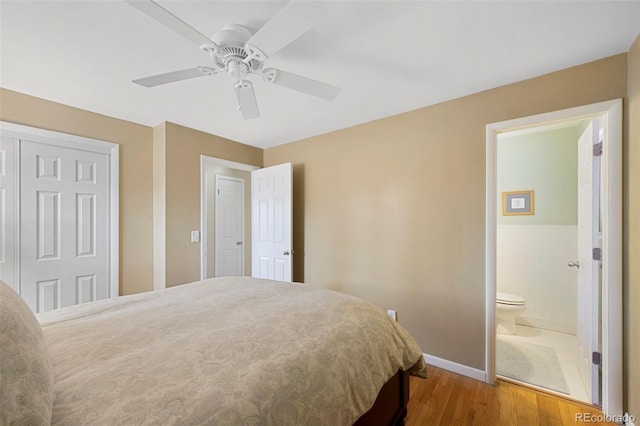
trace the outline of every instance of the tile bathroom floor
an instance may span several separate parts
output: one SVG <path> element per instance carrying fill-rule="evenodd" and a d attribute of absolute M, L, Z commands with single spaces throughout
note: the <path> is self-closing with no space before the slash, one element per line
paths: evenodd
<path fill-rule="evenodd" d="M 590 403 L 590 399 L 587 394 L 584 384 L 579 374 L 577 366 L 578 348 L 577 337 L 574 335 L 520 325 L 517 325 L 517 335 L 506 335 L 498 334 L 497 338 L 516 345 L 518 341 L 553 347 L 556 351 L 564 376 L 570 391 L 570 398 L 584 402 Z M 550 391 L 547 388 L 542 390 L 562 396 L 567 396 L 567 394 Z M 531 386 L 538 389 L 542 389 L 535 386 Z"/>

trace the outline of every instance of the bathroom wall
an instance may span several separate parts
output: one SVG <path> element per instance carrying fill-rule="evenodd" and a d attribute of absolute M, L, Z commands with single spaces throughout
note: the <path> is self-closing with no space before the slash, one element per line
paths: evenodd
<path fill-rule="evenodd" d="M 567 262 L 576 258 L 577 250 L 577 141 L 584 123 L 576 122 L 569 126 L 547 129 L 535 133 L 527 132 L 514 132 L 498 137 L 497 172 L 498 193 L 505 191 L 534 190 L 534 215 L 502 216 L 502 200 L 499 196 L 497 238 L 497 290 L 516 294 L 526 298 L 527 308 L 518 323 L 572 334 L 576 333 L 577 273 L 576 268 L 568 268 Z"/>

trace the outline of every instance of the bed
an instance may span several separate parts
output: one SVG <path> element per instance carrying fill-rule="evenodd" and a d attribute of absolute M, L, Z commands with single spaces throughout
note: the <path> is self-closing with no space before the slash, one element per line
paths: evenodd
<path fill-rule="evenodd" d="M 163 290 L 89 303 L 33 316 L 17 294 L 6 285 L 1 285 L 0 337 L 2 394 L 1 422 L 11 424 L 12 418 L 32 424 L 76 425 L 93 424 L 328 425 L 403 424 L 408 396 L 408 373 L 427 377 L 421 349 L 404 329 L 375 306 L 351 296 L 305 284 L 285 283 L 246 277 L 210 279 Z"/>

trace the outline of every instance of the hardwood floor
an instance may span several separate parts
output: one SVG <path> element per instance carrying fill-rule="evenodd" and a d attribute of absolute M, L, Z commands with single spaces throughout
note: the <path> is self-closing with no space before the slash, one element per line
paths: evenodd
<path fill-rule="evenodd" d="M 490 426 L 505 425 L 539 425 L 543 426 L 564 425 L 574 425 L 582 423 L 576 416 L 581 416 L 583 420 L 589 417 L 602 416 L 600 409 L 505 381 L 499 380 L 495 387 L 482 382 L 438 368 L 429 366 L 428 370 L 429 378 L 423 379 L 411 376 L 410 381 L 410 396 L 406 426 L 442 425 L 486 425 Z M 615 423 L 589 422 L 594 425 L 612 425 Z"/>

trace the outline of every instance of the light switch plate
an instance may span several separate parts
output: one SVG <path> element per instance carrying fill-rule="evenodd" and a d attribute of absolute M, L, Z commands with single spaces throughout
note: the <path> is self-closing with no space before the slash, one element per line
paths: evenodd
<path fill-rule="evenodd" d="M 199 242 L 200 240 L 200 232 L 196 230 L 195 231 L 191 231 L 191 242 L 194 243 Z"/>

